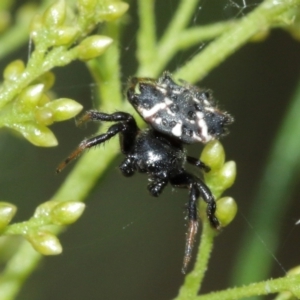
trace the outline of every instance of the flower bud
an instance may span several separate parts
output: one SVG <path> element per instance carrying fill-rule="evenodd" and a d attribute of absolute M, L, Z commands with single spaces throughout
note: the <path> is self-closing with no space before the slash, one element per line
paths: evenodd
<path fill-rule="evenodd" d="M 28 140 L 33 144 L 37 146 L 46 147 L 52 147 L 57 145 L 58 144 L 57 140 L 55 136 L 50 129 L 45 126 L 37 124 L 33 122 L 25 122 L 23 123 L 17 123 L 12 125 L 11 128 L 12 128 L 18 131 Z"/>
<path fill-rule="evenodd" d="M 55 122 L 62 121 L 69 119 L 75 116 L 82 110 L 83 106 L 77 102 L 71 99 L 65 98 L 59 98 L 61 99 L 54 100 L 46 104 L 45 107 L 49 109 L 53 112 L 53 119 Z"/>
<path fill-rule="evenodd" d="M 291 269 L 286 273 L 289 275 L 299 275 L 300 273 L 300 266 L 299 265 Z"/>
<path fill-rule="evenodd" d="M 17 210 L 17 207 L 14 205 L 10 203 L 4 202 L 0 202 L 0 232 L 5 229 L 5 228 L 10 222 L 14 216 Z"/>
<path fill-rule="evenodd" d="M 45 94 L 44 93 L 40 99 L 37 104 L 39 106 L 37 107 L 42 107 L 44 106 L 51 101 L 49 97 Z"/>
<path fill-rule="evenodd" d="M 107 21 L 113 21 L 119 18 L 123 15 L 125 14 L 129 7 L 129 4 L 124 2 L 120 2 L 122 1 L 118 2 L 117 2 L 109 4 L 104 10 L 101 10 L 100 15 L 99 15 L 102 20 Z"/>
<path fill-rule="evenodd" d="M 38 103 L 41 98 L 43 94 L 44 88 L 44 84 L 37 84 L 29 86 L 23 90 L 20 94 L 18 98 L 18 103 L 21 103 L 24 109 L 26 110 L 26 108 L 30 110 L 34 107 L 38 105 Z"/>
<path fill-rule="evenodd" d="M 85 208 L 85 204 L 81 202 L 69 201 L 67 202 L 62 202 L 56 205 L 51 212 L 51 218 L 53 223 L 59 225 L 67 225 L 75 222 L 82 214 Z"/>
<path fill-rule="evenodd" d="M 234 218 L 235 218 L 237 211 L 237 205 L 234 199 L 230 197 L 225 197 L 218 199 L 217 202 L 216 216 L 220 222 L 222 227 L 224 227 L 231 223 Z"/>
<path fill-rule="evenodd" d="M 29 30 L 30 30 L 30 36 L 33 40 L 34 42 L 38 42 L 39 33 L 43 28 L 42 16 L 40 14 L 36 14 L 32 19 Z"/>
<path fill-rule="evenodd" d="M 232 186 L 235 180 L 236 176 L 236 165 L 234 161 L 229 161 L 224 164 L 222 168 L 214 172 L 211 172 L 204 174 L 205 180 L 206 183 L 213 192 L 214 196 L 217 198 L 227 189 Z"/>
<path fill-rule="evenodd" d="M 35 118 L 38 123 L 42 125 L 48 126 L 52 124 L 53 124 L 54 120 L 53 119 L 53 111 L 50 109 L 46 107 L 42 107 L 35 110 Z"/>
<path fill-rule="evenodd" d="M 97 4 L 97 0 L 77 0 L 77 6 L 79 11 L 84 11 L 82 12 L 91 11 L 95 11 L 96 6 Z"/>
<path fill-rule="evenodd" d="M 210 167 L 212 171 L 220 169 L 223 165 L 225 161 L 225 153 L 224 149 L 222 145 L 219 141 L 215 140 L 206 144 L 201 154 L 200 160 Z"/>
<path fill-rule="evenodd" d="M 43 91 L 47 91 L 54 85 L 55 81 L 55 76 L 53 72 L 49 71 L 40 76 L 36 81 L 44 85 Z"/>
<path fill-rule="evenodd" d="M 49 29 L 53 29 L 53 27 L 56 27 L 63 24 L 65 20 L 66 16 L 66 5 L 65 0 L 59 0 L 54 3 L 44 12 L 43 17 L 43 22 Z"/>
<path fill-rule="evenodd" d="M 104 53 L 104 52 L 110 45 L 113 41 L 110 37 L 97 35 L 96 35 L 85 38 L 76 48 L 73 49 L 77 49 L 78 53 L 78 58 L 85 61 L 97 57 L 102 54 Z"/>
<path fill-rule="evenodd" d="M 26 238 L 31 244 L 36 251 L 44 255 L 57 255 L 61 253 L 62 253 L 62 247 L 57 237 L 51 233 L 46 231 L 31 231 L 25 236 Z"/>
<path fill-rule="evenodd" d="M 232 186 L 236 178 L 236 163 L 233 161 L 229 161 L 225 163 L 218 173 L 223 190 L 225 190 Z"/>
<path fill-rule="evenodd" d="M 48 201 L 41 204 L 37 207 L 34 213 L 34 217 L 37 218 L 43 217 L 42 218 L 50 216 L 50 214 L 54 207 L 59 204 L 59 203 L 60 202 L 51 200 L 52 201 Z"/>
<path fill-rule="evenodd" d="M 23 61 L 21 60 L 16 60 L 8 64 L 4 70 L 3 75 L 4 79 L 9 81 L 13 81 L 17 80 L 20 75 L 22 74 L 25 69 L 25 66 Z"/>
<path fill-rule="evenodd" d="M 78 29 L 75 27 L 65 26 L 61 26 L 54 30 L 53 34 L 52 32 L 53 40 L 53 45 L 58 46 L 71 44 L 75 40 L 78 33 Z"/>

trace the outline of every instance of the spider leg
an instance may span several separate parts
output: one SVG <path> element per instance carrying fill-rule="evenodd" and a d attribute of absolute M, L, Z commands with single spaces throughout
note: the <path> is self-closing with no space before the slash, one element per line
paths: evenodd
<path fill-rule="evenodd" d="M 124 154 L 127 154 L 129 150 L 135 139 L 136 135 L 139 130 L 134 119 L 132 115 L 124 112 L 117 112 L 110 114 L 100 112 L 91 110 L 92 111 L 88 111 L 78 120 L 77 125 L 80 125 L 88 121 L 120 122 L 116 124 L 111 126 L 106 133 L 97 136 L 86 140 L 82 141 L 75 151 L 70 154 L 69 157 L 58 166 L 56 172 L 58 173 L 62 171 L 68 163 L 77 157 L 86 149 L 102 143 L 108 140 L 119 133 L 121 133 L 120 139 L 121 149 Z"/>
<path fill-rule="evenodd" d="M 218 220 L 214 215 L 216 208 L 215 201 L 208 187 L 198 178 L 187 172 L 183 171 L 183 172 L 171 178 L 170 181 L 171 184 L 176 187 L 188 188 L 189 189 L 188 214 L 188 219 L 189 221 L 187 234 L 186 241 L 184 258 L 182 272 L 185 273 L 188 265 L 191 259 L 193 247 L 195 239 L 198 229 L 198 220 L 197 205 L 197 201 L 200 195 L 208 204 L 207 207 L 207 215 L 212 227 L 219 229 L 220 225 Z"/>
<path fill-rule="evenodd" d="M 133 116 L 125 112 L 117 112 L 110 114 L 100 112 L 91 110 L 92 111 L 87 111 L 85 115 L 78 121 L 80 125 L 84 122 L 91 121 L 117 122 L 121 122 L 123 127 L 119 132 L 121 133 L 120 140 L 121 150 L 123 154 L 127 155 L 131 148 L 134 143 L 137 134 L 139 129 Z"/>
<path fill-rule="evenodd" d="M 134 164 L 134 160 L 132 158 L 128 157 L 119 165 L 119 168 L 124 176 L 127 177 L 129 177 L 133 175 L 136 169 Z"/>
<path fill-rule="evenodd" d="M 105 113 L 93 110 L 89 110 L 91 111 L 86 111 L 84 115 L 75 122 L 79 126 L 86 122 L 91 121 L 96 121 L 113 122 L 117 122 L 124 121 L 129 123 L 133 120 L 135 122 L 133 117 L 129 114 L 124 112 L 117 112 L 110 114 Z"/>
<path fill-rule="evenodd" d="M 168 183 L 168 179 L 166 178 L 153 177 L 149 179 L 151 182 L 147 185 L 148 190 L 152 196 L 157 197 L 161 194 L 163 190 Z"/>
<path fill-rule="evenodd" d="M 205 172 L 209 172 L 211 170 L 209 166 L 206 165 L 206 164 L 199 160 L 193 157 L 189 156 L 187 156 L 187 162 L 205 171 Z"/>
<path fill-rule="evenodd" d="M 57 167 L 56 172 L 59 173 L 63 170 L 68 163 L 78 157 L 84 150 L 100 144 L 108 140 L 117 134 L 125 130 L 126 130 L 126 123 L 118 123 L 111 126 L 106 133 L 99 135 L 89 139 L 83 140 L 75 150 Z"/>

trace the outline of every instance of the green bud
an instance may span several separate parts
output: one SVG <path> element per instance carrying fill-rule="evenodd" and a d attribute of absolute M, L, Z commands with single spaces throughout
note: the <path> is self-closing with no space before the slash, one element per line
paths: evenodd
<path fill-rule="evenodd" d="M 66 16 L 66 5 L 65 0 L 58 0 L 53 4 L 44 12 L 43 17 L 43 22 L 49 29 L 53 29 L 53 27 L 56 27 L 63 24 L 65 20 Z"/>
<path fill-rule="evenodd" d="M 60 202 L 51 200 L 53 201 L 48 201 L 41 204 L 37 207 L 34 213 L 34 217 L 37 218 L 43 217 L 42 218 L 50 216 L 51 212 L 55 206 L 59 204 Z"/>
<path fill-rule="evenodd" d="M 286 273 L 289 275 L 299 275 L 300 273 L 300 266 L 297 266 L 291 269 Z"/>
<path fill-rule="evenodd" d="M 17 80 L 20 75 L 22 74 L 25 69 L 25 66 L 23 61 L 21 60 L 16 60 L 8 64 L 4 70 L 3 75 L 4 79 L 9 81 L 13 81 Z"/>
<path fill-rule="evenodd" d="M 38 39 L 37 39 L 41 30 L 43 29 L 43 20 L 41 15 L 40 14 L 36 14 L 32 19 L 31 23 L 30 24 L 29 31 L 30 29 L 30 36 L 33 40 L 34 42 L 38 42 Z"/>
<path fill-rule="evenodd" d="M 36 104 L 40 107 L 43 107 L 44 106 L 51 101 L 49 97 L 45 94 L 43 94 L 40 99 L 38 103 Z"/>
<path fill-rule="evenodd" d="M 42 125 L 48 126 L 52 124 L 53 124 L 54 120 L 53 119 L 53 111 L 50 109 L 46 107 L 42 107 L 35 110 L 35 118 L 38 123 Z"/>
<path fill-rule="evenodd" d="M 46 147 L 50 147 L 57 146 L 58 142 L 55 136 L 50 129 L 45 126 L 37 124 L 33 122 L 26 122 L 22 123 L 15 123 L 10 127 L 18 131 L 29 141 L 33 144 L 37 146 Z"/>
<path fill-rule="evenodd" d="M 223 189 L 225 190 L 232 186 L 236 178 L 236 163 L 233 161 L 229 161 L 225 163 L 218 173 L 221 183 Z"/>
<path fill-rule="evenodd" d="M 47 91 L 54 85 L 55 81 L 55 76 L 53 72 L 49 71 L 41 75 L 37 80 L 37 82 L 43 84 L 44 86 L 43 91 Z"/>
<path fill-rule="evenodd" d="M 57 237 L 51 233 L 46 231 L 31 231 L 33 232 L 29 232 L 25 237 L 31 244 L 36 251 L 44 255 L 57 255 L 62 253 L 62 247 Z"/>
<path fill-rule="evenodd" d="M 73 49 L 77 49 L 78 53 L 78 58 L 84 61 L 86 61 L 99 56 L 99 55 L 103 54 L 106 49 L 110 46 L 113 41 L 110 37 L 97 35 L 96 35 L 85 38 L 76 48 Z"/>
<path fill-rule="evenodd" d="M 77 6 L 79 11 L 84 11 L 82 12 L 91 11 L 95 11 L 96 6 L 98 1 L 96 0 L 77 0 Z"/>
<path fill-rule="evenodd" d="M 22 108 L 31 110 L 31 108 L 36 107 L 41 98 L 43 94 L 44 88 L 44 84 L 35 84 L 37 85 L 33 85 L 29 86 L 23 90 L 20 94 L 18 98 L 18 103 L 21 103 L 23 107 Z"/>
<path fill-rule="evenodd" d="M 236 165 L 234 161 L 229 161 L 224 164 L 222 168 L 216 171 L 204 174 L 205 180 L 206 183 L 213 192 L 214 196 L 217 198 L 227 189 L 232 186 L 235 180 L 236 176 Z"/>
<path fill-rule="evenodd" d="M 53 223 L 59 225 L 67 225 L 75 222 L 82 214 L 85 208 L 85 204 L 81 202 L 69 201 L 67 202 L 63 202 L 56 205 L 51 212 L 51 216 L 52 220 Z"/>
<path fill-rule="evenodd" d="M 215 140 L 206 144 L 201 154 L 200 160 L 210 167 L 212 172 L 221 168 L 223 165 L 225 161 L 225 153 L 224 149 L 222 145 L 219 141 Z"/>
<path fill-rule="evenodd" d="M 77 102 L 71 99 L 65 98 L 59 98 L 61 99 L 54 100 L 46 104 L 45 107 L 50 108 L 53 113 L 53 119 L 55 122 L 62 121 L 69 119 L 75 116 L 82 110 L 83 106 Z"/>
<path fill-rule="evenodd" d="M 4 202 L 0 202 L 0 232 L 5 229 L 5 228 L 10 222 L 14 216 L 17 210 L 17 207 L 14 205 L 10 203 Z"/>
<path fill-rule="evenodd" d="M 222 227 L 224 227 L 231 223 L 234 218 L 235 218 L 237 211 L 237 205 L 234 199 L 230 197 L 224 197 L 219 199 L 218 198 L 217 203 L 216 216 L 219 220 L 221 224 Z"/>
<path fill-rule="evenodd" d="M 129 4 L 124 2 L 120 2 L 117 2 L 109 4 L 105 9 L 101 10 L 100 14 L 100 18 L 105 21 L 109 21 L 107 22 L 113 21 L 119 18 L 123 15 L 125 14 L 129 7 Z"/>
<path fill-rule="evenodd" d="M 57 28 L 56 28 L 52 34 L 53 36 L 53 45 L 58 46 L 63 45 L 67 45 L 73 43 L 76 38 L 78 33 L 78 29 L 75 27 L 65 26 L 61 26 Z"/>

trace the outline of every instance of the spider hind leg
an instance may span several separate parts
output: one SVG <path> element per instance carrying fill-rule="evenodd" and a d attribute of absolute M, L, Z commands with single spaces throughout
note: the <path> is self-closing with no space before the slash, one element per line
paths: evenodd
<path fill-rule="evenodd" d="M 198 223 L 197 200 L 201 196 L 206 203 L 207 201 L 207 216 L 213 228 L 220 229 L 220 224 L 218 220 L 215 215 L 216 206 L 214 198 L 211 193 L 208 187 L 200 179 L 185 171 L 171 178 L 170 182 L 173 186 L 185 188 L 189 189 L 189 200 L 187 205 L 188 215 L 188 228 L 186 238 L 186 242 L 184 256 L 182 272 L 185 273 L 192 256 L 192 252 L 196 236 L 198 229 Z"/>

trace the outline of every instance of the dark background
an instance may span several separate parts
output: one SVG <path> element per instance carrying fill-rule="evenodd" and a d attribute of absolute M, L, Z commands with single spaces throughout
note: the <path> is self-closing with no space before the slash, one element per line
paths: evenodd
<path fill-rule="evenodd" d="M 86 203 L 87 208 L 80 220 L 66 230 L 60 237 L 64 250 L 62 255 L 45 258 L 26 284 L 18 299 L 26 300 L 117 299 L 169 299 L 175 297 L 184 278 L 181 272 L 186 230 L 184 218 L 184 205 L 187 199 L 187 191 L 166 189 L 159 199 L 150 197 L 146 189 L 147 176 L 137 175 L 130 179 L 122 177 L 117 168 L 121 155 L 116 160 L 101 182 L 96 186 Z M 251 223 L 254 229 L 250 228 L 246 221 L 251 204 L 275 136 L 299 80 L 300 62 L 300 44 L 284 31 L 278 29 L 273 31 L 265 41 L 246 45 L 214 70 L 201 82 L 201 86 L 212 88 L 215 96 L 236 119 L 230 129 L 231 134 L 222 141 L 227 153 L 227 159 L 237 161 L 238 175 L 235 185 L 226 194 L 235 197 L 240 210 L 235 220 L 216 240 L 212 257 L 204 283 L 203 292 L 228 288 L 232 266 L 242 237 L 246 232 L 255 230 L 255 221 Z M 56 166 L 85 136 L 91 135 L 94 129 L 90 127 L 86 130 L 76 128 L 73 120 L 52 126 L 60 145 L 55 148 L 38 148 L 6 131 L 0 132 L 0 200 L 15 203 L 18 207 L 18 213 L 14 221 L 21 221 L 29 218 L 37 205 L 51 198 L 71 168 L 58 176 L 54 175 Z M 88 109 L 93 107 L 93 82 L 83 63 L 76 62 L 64 68 L 55 69 L 56 79 L 55 91 L 58 97 L 67 97 L 76 99 Z M 293 205 L 284 220 L 280 234 L 283 238 L 278 252 L 274 254 L 286 270 L 299 263 L 299 242 L 300 227 L 293 224 L 300 217 L 298 195 L 300 187 L 295 188 Z M 229 5 L 231 1 L 201 1 L 201 7 L 195 14 L 194 23 L 203 24 L 240 16 L 252 9 L 251 5 L 240 13 L 238 9 Z M 128 77 L 136 71 L 135 44 L 137 23 L 134 2 L 130 12 L 131 19 L 125 29 L 122 45 L 122 80 L 125 84 Z M 176 7 L 176 1 L 157 1 L 157 25 L 159 33 L 164 29 Z M 168 68 L 172 72 L 199 50 L 195 49 L 187 53 L 179 53 Z M 26 60 L 27 45 L 22 50 L 13 54 L 1 63 L 2 68 L 11 60 L 21 57 Z M 286 275 L 275 261 L 272 277 Z M 191 155 L 198 156 L 202 146 L 196 146 L 189 149 Z"/>

